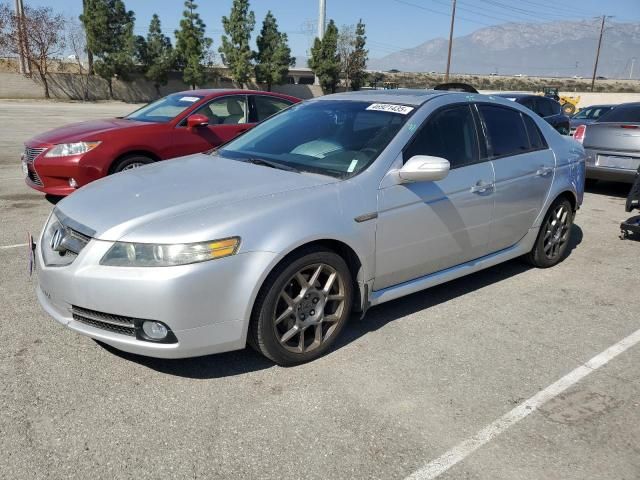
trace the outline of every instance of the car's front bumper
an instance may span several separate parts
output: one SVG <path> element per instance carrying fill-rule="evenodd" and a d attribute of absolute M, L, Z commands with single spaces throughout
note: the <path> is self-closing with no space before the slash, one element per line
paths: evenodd
<path fill-rule="evenodd" d="M 127 352 L 162 358 L 177 358 L 197 356 L 244 348 L 249 318 L 257 290 L 275 255 L 264 252 L 249 252 L 217 260 L 176 267 L 129 268 L 100 266 L 99 261 L 112 243 L 92 240 L 71 264 L 66 266 L 45 266 L 40 241 L 36 249 L 37 278 L 37 296 L 44 310 L 60 323 L 77 332 L 86 335 Z M 177 337 L 177 343 L 156 343 L 95 327 L 74 319 L 72 312 L 73 306 L 113 315 L 164 322 Z"/>
<path fill-rule="evenodd" d="M 25 183 L 30 187 L 44 193 L 57 196 L 68 196 L 78 188 L 106 175 L 102 168 L 94 166 L 99 163 L 93 157 L 92 161 L 87 161 L 89 155 L 96 157 L 94 152 L 63 157 L 46 157 L 46 152 L 54 145 L 42 144 L 28 144 L 29 149 L 45 150 L 30 161 L 26 161 L 23 157 L 29 172 L 25 179 Z M 74 179 L 76 187 L 69 185 L 70 179 Z"/>

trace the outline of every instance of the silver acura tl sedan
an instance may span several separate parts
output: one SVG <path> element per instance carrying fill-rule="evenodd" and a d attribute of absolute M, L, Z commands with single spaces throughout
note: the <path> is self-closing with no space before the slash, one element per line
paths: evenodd
<path fill-rule="evenodd" d="M 315 359 L 331 347 L 353 311 L 364 314 L 368 308 L 521 256 L 537 267 L 553 267 L 567 252 L 574 215 L 584 196 L 585 156 L 581 145 L 561 135 L 531 111 L 508 100 L 476 94 L 421 90 L 355 92 L 331 95 L 291 106 L 216 151 L 153 164 L 94 182 L 60 202 L 49 217 L 35 249 L 39 302 L 54 319 L 71 329 L 122 350 L 149 356 L 171 358 L 196 356 L 244 348 L 248 343 L 278 364 L 291 365 Z"/>

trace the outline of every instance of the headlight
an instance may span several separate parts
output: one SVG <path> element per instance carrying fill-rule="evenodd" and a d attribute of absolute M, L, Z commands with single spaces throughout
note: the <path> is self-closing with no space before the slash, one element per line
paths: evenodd
<path fill-rule="evenodd" d="M 141 267 L 155 267 L 183 265 L 211 260 L 233 255 L 237 252 L 240 242 L 239 236 L 225 239 L 199 243 L 181 244 L 151 244 L 116 242 L 102 258 L 99 264 L 110 266 Z"/>
<path fill-rule="evenodd" d="M 62 144 L 55 145 L 54 147 L 45 154 L 45 157 L 57 157 L 68 156 L 86 153 L 93 149 L 97 147 L 101 142 L 97 141 L 95 142 L 82 142 Z"/>

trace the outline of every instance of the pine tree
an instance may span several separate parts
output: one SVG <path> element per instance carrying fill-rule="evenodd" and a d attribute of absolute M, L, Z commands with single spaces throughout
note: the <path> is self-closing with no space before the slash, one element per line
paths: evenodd
<path fill-rule="evenodd" d="M 139 36 L 136 41 L 136 48 L 138 61 L 142 64 L 145 73 L 145 77 L 153 83 L 158 95 L 160 95 L 160 86 L 167 84 L 169 71 L 174 67 L 175 61 L 174 52 L 169 38 L 162 33 L 160 20 L 157 14 L 154 14 L 151 20 L 148 33 L 146 38 Z"/>
<path fill-rule="evenodd" d="M 340 57 L 337 52 L 338 30 L 333 20 L 330 20 L 322 40 L 316 37 L 308 62 L 309 66 L 318 77 L 324 93 L 334 93 L 339 80 L 341 66 L 340 61 Z"/>
<path fill-rule="evenodd" d="M 260 34 L 256 39 L 258 51 L 253 54 L 256 61 L 255 70 L 256 81 L 267 83 L 267 90 L 271 91 L 272 85 L 282 84 L 286 82 L 289 67 L 295 65 L 295 58 L 291 56 L 287 35 L 278 31 L 277 21 L 269 10 L 263 22 L 263 24 Z"/>
<path fill-rule="evenodd" d="M 352 90 L 358 90 L 364 85 L 367 75 L 366 71 L 365 71 L 368 58 L 368 50 L 365 49 L 366 42 L 365 25 L 360 19 L 356 27 L 355 36 L 354 49 L 350 56 L 348 77 L 350 80 Z"/>
<path fill-rule="evenodd" d="M 255 16 L 253 11 L 249 11 L 249 0 L 234 0 L 229 17 L 223 16 L 222 21 L 223 27 L 226 34 L 222 36 L 222 46 L 219 48 L 224 64 L 229 68 L 231 77 L 241 85 L 246 85 L 249 80 L 251 72 L 251 61 L 253 54 L 249 44 L 252 31 L 255 25 Z"/>
<path fill-rule="evenodd" d="M 86 8 L 80 18 L 84 25 L 87 35 L 87 49 L 92 52 L 95 58 L 94 65 L 96 73 L 108 82 L 110 98 L 113 98 L 112 79 L 116 76 L 126 81 L 132 69 L 135 43 L 133 32 L 135 17 L 133 11 L 127 11 L 124 2 L 120 0 L 86 0 Z"/>
<path fill-rule="evenodd" d="M 205 37 L 205 32 L 206 26 L 196 11 L 197 6 L 194 0 L 186 0 L 184 4 L 185 8 L 180 24 L 180 29 L 175 31 L 176 40 L 175 57 L 177 66 L 183 70 L 183 81 L 195 89 L 197 85 L 201 85 L 205 83 L 207 78 L 207 73 L 203 64 L 205 58 L 213 42 L 211 38 Z"/>

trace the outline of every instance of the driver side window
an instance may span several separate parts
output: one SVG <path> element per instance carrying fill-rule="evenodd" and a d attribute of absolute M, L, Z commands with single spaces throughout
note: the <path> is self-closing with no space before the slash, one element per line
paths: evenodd
<path fill-rule="evenodd" d="M 444 109 L 437 112 L 428 118 L 404 153 L 404 162 L 415 155 L 426 155 L 444 158 L 448 160 L 452 169 L 477 162 L 479 158 L 479 150 L 474 118 L 470 106 L 466 104 Z"/>
<path fill-rule="evenodd" d="M 215 99 L 207 104 L 199 108 L 194 114 L 201 114 L 205 116 L 209 119 L 209 125 L 234 124 L 243 124 L 248 122 L 247 96 L 243 95 L 234 95 L 232 96 L 227 96 Z"/>

